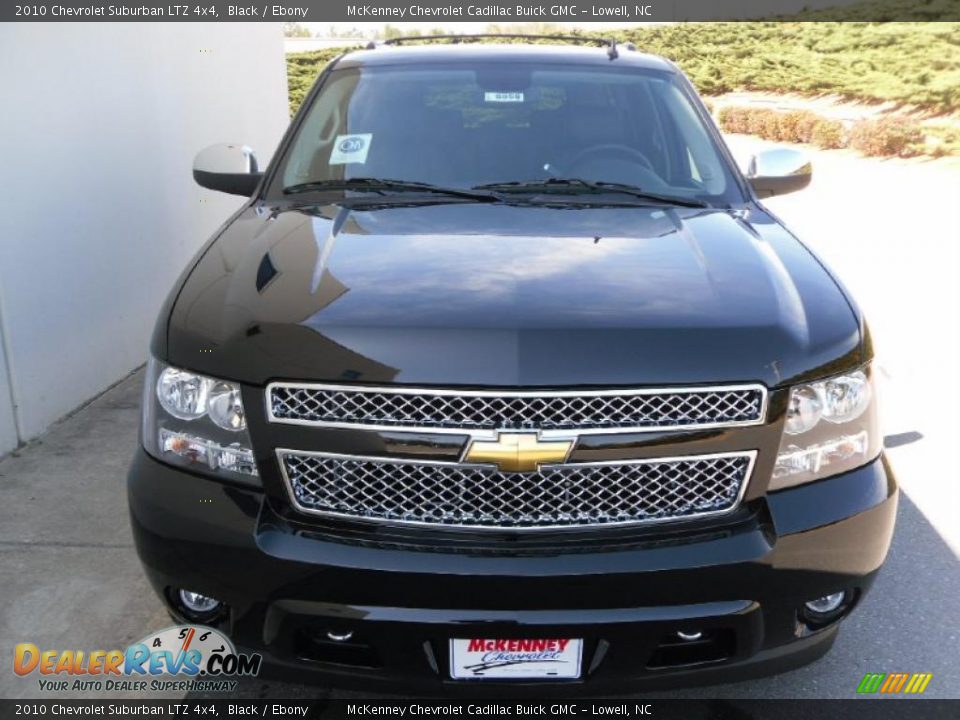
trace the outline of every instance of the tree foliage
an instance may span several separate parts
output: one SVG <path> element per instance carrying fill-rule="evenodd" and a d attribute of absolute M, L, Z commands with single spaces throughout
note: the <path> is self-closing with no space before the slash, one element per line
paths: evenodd
<path fill-rule="evenodd" d="M 308 28 L 297 22 L 285 22 L 283 25 L 283 32 L 285 37 L 301 38 L 302 37 L 311 37 L 311 34 Z"/>

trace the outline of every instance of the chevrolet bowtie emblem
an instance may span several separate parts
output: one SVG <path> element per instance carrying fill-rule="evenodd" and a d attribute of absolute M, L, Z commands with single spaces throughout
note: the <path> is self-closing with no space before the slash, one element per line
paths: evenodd
<path fill-rule="evenodd" d="M 496 441 L 472 440 L 469 445 L 463 458 L 464 462 L 496 465 L 501 472 L 534 472 L 543 464 L 552 464 L 563 463 L 567 458 L 574 443 L 574 440 L 543 441 L 539 439 L 537 433 L 498 433 Z"/>

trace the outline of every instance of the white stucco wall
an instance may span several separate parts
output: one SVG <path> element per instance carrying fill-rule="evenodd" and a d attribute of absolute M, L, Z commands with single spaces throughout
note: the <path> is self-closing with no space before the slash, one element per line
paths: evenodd
<path fill-rule="evenodd" d="M 191 181 L 192 158 L 198 150 L 217 141 L 242 142 L 256 148 L 262 167 L 269 160 L 288 122 L 283 41 L 280 23 L 166 24 L 128 23 L 0 25 L 0 73 L 3 101 L 0 122 L 0 313 L 7 361 L 0 355 L 0 454 L 33 437 L 142 363 L 159 306 L 188 259 L 243 199 L 203 190 Z"/>
<path fill-rule="evenodd" d="M 2 338 L 0 336 L 0 456 L 17 445 L 17 432 L 14 420 L 11 389 L 6 369 L 6 361 Z"/>

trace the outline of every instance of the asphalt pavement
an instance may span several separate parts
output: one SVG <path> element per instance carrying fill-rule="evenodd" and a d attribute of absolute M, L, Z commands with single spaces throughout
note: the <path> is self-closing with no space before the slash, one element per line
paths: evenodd
<path fill-rule="evenodd" d="M 956 367 L 960 351 L 960 282 L 960 164 L 945 162 L 863 160 L 843 151 L 814 153 L 815 177 L 810 189 L 768 204 L 836 270 L 867 312 L 875 338 L 881 372 L 888 451 L 902 486 L 898 524 L 891 552 L 870 596 L 844 625 L 832 651 L 820 661 L 793 672 L 761 680 L 649 695 L 664 698 L 850 698 L 866 672 L 931 672 L 934 676 L 924 696 L 960 698 L 960 562 L 960 493 L 955 453 L 960 432 L 960 387 Z M 124 476 L 136 444 L 141 373 L 137 372 L 52 429 L 46 436 L 0 461 L 0 650 L 11 657 L 14 644 L 29 641 L 50 648 L 104 649 L 123 647 L 170 623 L 144 578 L 134 551 L 127 518 Z M 300 698 L 355 697 L 324 688 L 253 680 L 243 683 L 235 697 L 279 697 Z M 9 671 L 0 673 L 0 698 L 39 697 L 36 678 L 19 678 Z M 764 144 L 751 139 L 731 138 L 736 153 L 743 157 Z"/>

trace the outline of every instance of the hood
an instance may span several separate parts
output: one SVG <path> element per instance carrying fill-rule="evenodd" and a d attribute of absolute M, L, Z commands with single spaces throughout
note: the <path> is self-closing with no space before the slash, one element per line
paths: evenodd
<path fill-rule="evenodd" d="M 169 362 L 209 374 L 259 385 L 279 379 L 343 382 L 490 386 L 649 385 L 760 381 L 771 387 L 816 371 L 860 349 L 859 320 L 839 287 L 811 253 L 770 216 L 760 210 L 667 209 L 654 207 L 564 208 L 454 203 L 351 211 L 338 206 L 281 210 L 252 206 L 236 217 L 206 250 L 184 282 L 168 319 L 165 348 L 154 349 Z"/>

